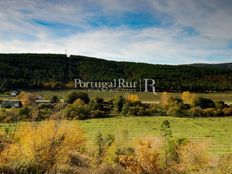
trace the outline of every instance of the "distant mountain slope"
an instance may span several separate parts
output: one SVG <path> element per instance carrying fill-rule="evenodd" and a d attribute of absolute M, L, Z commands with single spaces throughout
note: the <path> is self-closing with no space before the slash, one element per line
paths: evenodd
<path fill-rule="evenodd" d="M 221 63 L 219 64 L 191 64 L 191 66 L 199 67 L 208 68 L 214 68 L 225 69 L 232 70 L 232 63 Z"/>
<path fill-rule="evenodd" d="M 72 56 L 68 59 L 65 55 L 51 54 L 0 54 L 0 91 L 4 91 L 15 88 L 44 89 L 55 89 L 69 87 L 73 87 L 74 78 L 79 78 L 84 80 L 101 81 L 112 81 L 116 78 L 122 78 L 133 81 L 137 81 L 144 78 L 151 78 L 156 80 L 156 89 L 160 91 L 186 91 L 186 90 L 199 92 L 216 91 L 232 90 L 232 70 L 229 68 L 220 68 L 209 65 L 177 65 L 179 66 L 171 65 L 156 65 L 143 63 L 123 62 L 110 61 L 94 58 L 82 56 Z"/>

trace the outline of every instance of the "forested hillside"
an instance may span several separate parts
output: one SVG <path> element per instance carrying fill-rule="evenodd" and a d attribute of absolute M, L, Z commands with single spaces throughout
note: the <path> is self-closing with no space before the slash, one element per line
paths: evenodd
<path fill-rule="evenodd" d="M 177 66 L 167 65 L 155 65 L 142 63 L 122 62 L 111 61 L 81 56 L 72 56 L 68 59 L 65 55 L 47 54 L 0 54 L 0 77 L 1 81 L 0 86 L 0 90 L 4 91 L 12 89 L 55 89 L 69 87 L 73 87 L 74 78 L 79 78 L 84 80 L 107 81 L 113 81 L 114 78 L 124 78 L 128 80 L 137 80 L 141 78 L 152 78 L 156 80 L 156 86 L 158 91 L 186 91 L 186 90 L 199 92 L 216 91 L 232 90 L 232 70 L 229 68 L 221 68 L 210 66 L 197 67 L 193 65 L 181 65 Z"/>
<path fill-rule="evenodd" d="M 214 68 L 225 69 L 232 70 L 232 63 L 222 63 L 218 64 L 193 64 L 190 66 L 201 67 Z"/>

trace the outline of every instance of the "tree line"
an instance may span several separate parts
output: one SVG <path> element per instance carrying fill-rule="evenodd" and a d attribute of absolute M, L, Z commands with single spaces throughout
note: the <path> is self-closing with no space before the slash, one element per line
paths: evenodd
<path fill-rule="evenodd" d="M 156 89 L 159 91 L 180 92 L 185 91 L 202 92 L 221 91 L 232 90 L 232 69 L 220 68 L 213 66 L 198 67 L 191 65 L 157 65 L 142 63 L 123 62 L 109 61 L 101 59 L 79 56 L 72 56 L 68 59 L 66 55 L 48 54 L 0 54 L 0 90 L 1 92 L 13 89 L 55 89 L 74 88 L 74 79 L 79 78 L 83 80 L 102 81 L 112 81 L 116 78 L 123 78 L 127 80 L 134 81 L 145 78 L 151 78 L 156 80 Z"/>

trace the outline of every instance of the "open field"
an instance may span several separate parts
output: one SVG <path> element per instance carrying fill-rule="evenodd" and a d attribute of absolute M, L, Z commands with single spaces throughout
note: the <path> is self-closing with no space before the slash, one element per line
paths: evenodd
<path fill-rule="evenodd" d="M 61 121 L 68 125 L 73 124 L 79 124 L 84 130 L 90 146 L 93 144 L 95 138 L 98 133 L 109 134 L 113 134 L 117 139 L 121 137 L 127 132 L 129 142 L 133 142 L 135 139 L 142 138 L 154 138 L 160 136 L 160 126 L 163 120 L 167 119 L 170 121 L 174 137 L 179 137 L 188 138 L 195 142 L 201 143 L 204 142 L 209 146 L 210 151 L 214 153 L 219 155 L 221 154 L 232 153 L 232 131 L 231 127 L 232 117 L 214 118 L 187 118 L 165 117 L 114 117 L 116 118 L 96 119 L 91 119 L 83 121 Z M 8 124 L 1 124 L 0 128 L 4 127 Z"/>
<path fill-rule="evenodd" d="M 213 93 L 195 93 L 196 96 L 199 96 L 211 99 L 217 101 L 223 100 L 225 103 L 232 104 L 232 92 L 217 92 Z M 105 99 L 106 100 L 112 99 L 113 97 L 117 95 L 121 95 L 126 97 L 129 93 L 130 92 L 123 92 L 107 91 L 81 90 L 84 92 L 89 93 L 87 94 L 91 97 L 89 98 L 100 97 L 101 97 Z M 50 99 L 53 95 L 57 95 L 58 97 L 63 98 L 69 90 L 41 90 L 39 91 L 30 91 L 28 92 L 33 92 L 38 94 L 42 96 L 46 99 Z M 138 95 L 141 101 L 146 102 L 159 102 L 160 98 L 160 93 L 156 93 L 159 95 L 154 95 L 153 93 L 149 92 L 133 92 Z M 170 93 L 171 95 L 175 96 L 179 96 L 182 94 L 180 93 Z"/>

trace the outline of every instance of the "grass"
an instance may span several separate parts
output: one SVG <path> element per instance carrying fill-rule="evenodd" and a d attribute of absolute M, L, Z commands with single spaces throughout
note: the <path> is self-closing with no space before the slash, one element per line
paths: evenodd
<path fill-rule="evenodd" d="M 86 133 L 89 145 L 93 144 L 95 136 L 99 133 L 108 134 L 112 134 L 116 136 L 116 138 L 122 136 L 123 132 L 128 132 L 128 138 L 131 143 L 135 139 L 147 137 L 150 138 L 160 136 L 160 126 L 163 120 L 168 119 L 171 123 L 172 128 L 174 136 L 179 137 L 188 138 L 195 142 L 207 142 L 210 146 L 210 151 L 216 154 L 221 154 L 232 153 L 232 128 L 231 130 L 232 117 L 214 118 L 187 118 L 165 117 L 114 117 L 116 118 L 96 119 L 91 119 L 83 121 L 79 121 L 80 125 Z M 232 104 L 232 92 L 220 92 L 215 93 L 196 93 L 196 96 L 199 96 L 212 99 L 216 101 L 222 100 L 229 104 Z M 101 97 L 107 100 L 112 99 L 116 95 L 120 95 L 125 96 L 130 93 L 120 92 L 98 91 L 82 91 L 88 93 L 91 98 L 97 97 Z M 47 99 L 51 98 L 51 96 L 56 95 L 61 98 L 65 96 L 68 90 L 60 90 L 56 91 L 43 90 L 41 91 L 29 91 L 40 95 Z M 156 96 L 151 93 L 144 93 L 135 92 L 143 102 L 159 102 L 160 98 L 160 93 Z M 64 121 L 70 124 L 77 124 L 78 121 Z M 172 93 L 173 96 L 180 96 L 182 93 Z M 0 128 L 4 127 L 8 124 L 0 124 Z"/>
<path fill-rule="evenodd" d="M 232 117 L 216 118 L 187 118 L 165 117 L 117 117 L 115 118 L 97 119 L 93 119 L 82 121 L 80 121 L 80 125 L 85 131 L 88 139 L 90 143 L 93 142 L 94 138 L 98 134 L 96 133 L 112 134 L 116 136 L 116 138 L 122 136 L 123 132 L 128 131 L 128 138 L 131 142 L 135 139 L 147 137 L 148 138 L 152 138 L 160 136 L 160 126 L 162 122 L 166 119 L 170 121 L 174 137 L 188 138 L 195 142 L 206 142 L 210 147 L 210 151 L 216 154 L 221 154 L 232 153 L 232 131 L 231 127 Z"/>
<path fill-rule="evenodd" d="M 135 139 L 144 138 L 154 138 L 160 136 L 160 126 L 162 122 L 166 119 L 170 121 L 174 137 L 184 138 L 188 138 L 194 142 L 201 143 L 207 143 L 209 146 L 209 150 L 215 154 L 221 155 L 222 154 L 232 153 L 232 131 L 231 127 L 232 117 L 214 118 L 187 118 L 165 117 L 116 117 L 114 118 L 96 119 L 92 119 L 81 121 L 61 121 L 69 126 L 71 124 L 81 125 L 80 126 L 85 132 L 86 137 L 88 141 L 88 145 L 92 146 L 94 142 L 95 138 L 98 133 L 108 134 L 112 134 L 118 139 L 122 137 L 126 132 L 128 135 L 128 140 L 132 143 Z M 0 124 L 0 130 L 8 125 L 7 124 Z M 11 124 L 10 126 L 12 129 L 15 125 Z M 19 124 L 25 124 L 24 122 Z"/>

